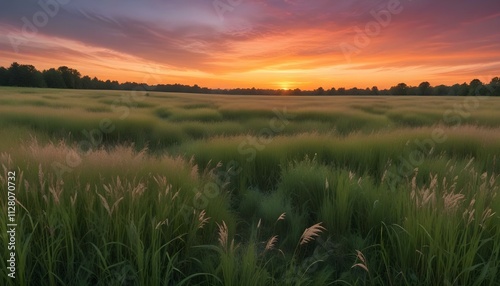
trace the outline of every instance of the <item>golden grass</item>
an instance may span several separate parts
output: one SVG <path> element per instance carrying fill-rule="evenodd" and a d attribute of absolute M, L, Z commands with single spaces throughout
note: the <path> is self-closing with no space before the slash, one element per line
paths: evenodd
<path fill-rule="evenodd" d="M 357 255 L 356 256 L 357 258 L 360 262 L 353 265 L 352 268 L 357 267 L 358 267 L 369 273 L 369 270 L 367 265 L 367 261 L 365 257 L 361 251 L 357 250 L 356 251 Z"/>
<path fill-rule="evenodd" d="M 275 235 L 271 237 L 267 242 L 265 247 L 265 251 L 273 250 L 278 240 L 278 235 Z"/>
<path fill-rule="evenodd" d="M 198 228 L 201 229 L 209 222 L 210 218 L 211 217 L 206 217 L 206 212 L 207 211 L 203 210 L 198 214 L 198 221 L 199 223 Z"/>
<path fill-rule="evenodd" d="M 314 240 L 314 238 L 319 236 L 323 231 L 326 231 L 326 228 L 322 227 L 320 221 L 320 223 L 314 224 L 314 225 L 310 227 L 305 229 L 300 239 L 300 245 L 306 244 Z"/>
<path fill-rule="evenodd" d="M 233 238 L 229 244 L 229 231 L 225 221 L 222 221 L 222 224 L 216 223 L 218 228 L 218 239 L 219 243 L 224 250 L 228 252 L 230 252 L 234 251 L 235 247 L 234 243 L 234 239 Z"/>

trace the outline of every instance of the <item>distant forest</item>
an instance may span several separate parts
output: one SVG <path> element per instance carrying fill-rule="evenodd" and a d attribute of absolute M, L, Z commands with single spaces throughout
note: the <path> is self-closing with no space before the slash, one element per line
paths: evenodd
<path fill-rule="evenodd" d="M 149 85 L 144 83 L 128 82 L 123 83 L 108 80 L 104 81 L 95 77 L 83 76 L 77 70 L 65 66 L 39 71 L 32 65 L 19 64 L 15 62 L 8 68 L 0 67 L 0 86 L 36 87 L 82 89 L 123 90 L 137 90 L 169 92 L 248 95 L 423 95 L 444 95 L 465 96 L 469 95 L 494 96 L 500 96 L 500 77 L 495 77 L 488 83 L 483 83 L 478 79 L 474 79 L 469 83 L 456 84 L 452 86 L 443 85 L 433 86 L 428 82 L 423 82 L 417 86 L 410 86 L 404 83 L 400 83 L 388 89 L 379 89 L 375 86 L 363 89 L 357 88 L 346 89 L 342 87 L 326 89 L 322 87 L 312 90 L 302 90 L 297 88 L 292 90 L 274 89 L 241 88 L 229 89 L 212 89 L 196 85 L 168 84 Z"/>

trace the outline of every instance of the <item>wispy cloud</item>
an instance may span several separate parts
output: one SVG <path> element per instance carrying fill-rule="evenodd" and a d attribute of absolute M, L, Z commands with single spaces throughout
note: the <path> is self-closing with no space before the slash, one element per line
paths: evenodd
<path fill-rule="evenodd" d="M 340 85 L 372 85 L 374 77 L 383 86 L 405 80 L 414 83 L 422 78 L 441 80 L 445 83 L 458 82 L 494 72 L 492 65 L 500 56 L 500 8 L 495 0 L 487 0 L 479 2 L 463 1 L 399 0 L 402 12 L 391 15 L 391 21 L 374 36 L 369 36 L 369 44 L 365 45 L 348 61 L 339 45 L 346 43 L 354 46 L 358 31 L 363 31 L 368 23 L 376 21 L 373 14 L 388 8 L 389 4 L 397 0 L 358 1 L 348 0 L 333 1 L 277 0 L 244 0 L 221 17 L 211 1 L 189 0 L 118 1 L 114 0 L 92 1 L 72 0 L 59 7 L 56 15 L 49 15 L 45 26 L 36 28 L 38 33 L 26 34 L 26 20 L 33 24 L 33 15 L 48 13 L 35 1 L 11 1 L 0 5 L 0 65 L 6 65 L 13 61 L 28 62 L 42 67 L 56 66 L 63 63 L 104 78 L 111 75 L 120 80 L 140 80 L 140 76 L 151 64 L 167 83 L 173 80 L 190 84 L 196 83 L 214 86 L 248 86 L 271 87 L 275 81 L 287 81 L 310 85 L 301 87 Z M 12 39 L 25 39 L 16 52 L 12 47 Z M 60 3 L 53 0 L 42 3 Z"/>

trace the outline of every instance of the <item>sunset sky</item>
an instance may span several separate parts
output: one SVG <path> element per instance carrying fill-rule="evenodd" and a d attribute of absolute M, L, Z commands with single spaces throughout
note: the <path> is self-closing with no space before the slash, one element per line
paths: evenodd
<path fill-rule="evenodd" d="M 167 83 L 196 84 L 213 88 L 253 87 L 262 88 L 291 88 L 372 87 L 387 88 L 402 81 L 413 86 L 427 80 L 433 85 L 469 82 L 475 78 L 488 82 L 493 76 L 500 76 L 500 4 L 498 0 L 467 1 L 463 0 L 334 0 L 149 0 L 54 0 L 22 1 L 2 1 L 0 5 L 0 66 L 8 66 L 14 61 L 24 64 L 33 64 L 39 70 L 65 65 L 79 70 L 82 74 L 110 80 L 145 82 L 152 84 Z"/>

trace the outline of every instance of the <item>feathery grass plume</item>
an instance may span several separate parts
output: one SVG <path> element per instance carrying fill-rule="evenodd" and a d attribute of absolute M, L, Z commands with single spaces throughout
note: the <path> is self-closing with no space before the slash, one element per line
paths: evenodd
<path fill-rule="evenodd" d="M 431 181 L 428 187 L 419 188 L 412 184 L 412 190 L 410 194 L 411 199 L 413 199 L 416 205 L 420 208 L 426 206 L 432 207 L 436 205 L 436 195 L 438 183 L 437 174 L 435 175 L 430 174 Z"/>
<path fill-rule="evenodd" d="M 306 244 L 313 240 L 314 240 L 314 238 L 318 236 L 324 231 L 327 229 L 322 226 L 321 225 L 322 222 L 320 222 L 308 228 L 306 228 L 302 235 L 300 239 L 300 245 Z"/>
<path fill-rule="evenodd" d="M 139 197 L 145 192 L 147 188 L 145 184 L 141 182 L 137 183 L 133 188 L 131 192 L 134 198 Z"/>
<path fill-rule="evenodd" d="M 437 185 L 438 181 L 438 175 L 436 174 L 434 175 L 430 174 L 431 179 L 431 183 L 430 184 L 429 189 L 434 190 L 432 191 L 436 190 Z"/>
<path fill-rule="evenodd" d="M 349 171 L 349 180 L 352 181 L 355 176 L 355 173 L 351 171 Z"/>
<path fill-rule="evenodd" d="M 146 189 L 146 185 L 141 182 L 135 182 L 135 178 L 131 181 L 121 179 L 120 176 L 116 176 L 116 181 L 114 178 L 111 183 L 107 184 L 103 184 L 103 187 L 108 195 L 112 195 L 117 197 L 121 196 L 125 193 L 131 193 L 133 198 L 135 199 L 143 194 Z"/>
<path fill-rule="evenodd" d="M 443 195 L 444 207 L 444 211 L 448 213 L 452 213 L 457 210 L 460 205 L 460 204 L 465 198 L 466 197 L 462 194 L 452 193 L 444 193 Z"/>
<path fill-rule="evenodd" d="M 46 189 L 45 188 L 45 177 L 43 172 L 42 169 L 41 163 L 39 164 L 38 177 L 41 191 L 42 190 Z"/>
<path fill-rule="evenodd" d="M 357 250 L 356 249 L 357 255 L 357 260 L 361 261 L 360 262 L 355 264 L 350 268 L 353 268 L 358 267 L 363 269 L 364 270 L 368 273 L 369 273 L 369 269 L 367 265 L 367 261 L 365 257 L 361 251 Z"/>
<path fill-rule="evenodd" d="M 203 228 L 205 224 L 207 224 L 210 218 L 211 217 L 205 217 L 207 211 L 203 210 L 199 213 L 198 217 L 198 221 L 199 223 L 198 228 L 201 229 Z"/>
<path fill-rule="evenodd" d="M 60 196 L 63 190 L 64 181 L 57 181 L 56 183 L 50 186 L 49 185 L 49 190 L 52 195 L 53 199 L 56 204 L 59 204 L 60 200 Z"/>
<path fill-rule="evenodd" d="M 226 224 L 225 221 L 222 221 L 222 225 L 217 224 L 219 230 L 218 233 L 218 240 L 221 246 L 225 249 L 227 248 L 228 240 L 228 229 Z"/>
<path fill-rule="evenodd" d="M 7 170 L 11 168 L 12 164 L 12 160 L 11 155 L 5 152 L 1 152 L 3 153 L 0 153 L 0 160 L 2 163 L 3 161 L 2 166 L 5 172 L 7 172 Z M 5 167 L 4 163 L 8 164 Z"/>
<path fill-rule="evenodd" d="M 124 198 L 123 196 L 118 199 L 110 208 L 107 200 L 100 194 L 98 194 L 104 207 L 107 211 L 110 217 L 112 215 L 114 211 L 118 206 L 119 204 Z"/>
<path fill-rule="evenodd" d="M 483 229 L 485 228 L 485 224 L 487 220 L 488 220 L 492 217 L 496 215 L 496 212 L 492 212 L 494 211 L 490 208 L 486 208 L 483 212 L 481 216 L 481 223 L 479 224 Z"/>
<path fill-rule="evenodd" d="M 101 202 L 104 207 L 107 211 L 109 215 L 110 217 L 111 215 L 111 210 L 107 201 L 106 198 L 104 198 L 101 194 L 97 194 L 101 200 Z"/>
<path fill-rule="evenodd" d="M 385 181 L 387 177 L 387 173 L 388 173 L 390 168 L 392 165 L 392 161 L 389 157 L 389 160 L 388 158 L 383 169 L 384 171 L 381 179 L 381 183 L 385 182 Z"/>
<path fill-rule="evenodd" d="M 419 170 L 420 169 L 416 168 L 414 170 L 414 177 L 413 175 L 411 186 L 412 192 L 417 190 L 417 185 L 416 181 L 418 174 Z"/>
<path fill-rule="evenodd" d="M 410 196 L 414 201 L 417 206 L 417 207 L 421 208 L 428 205 L 432 206 L 435 204 L 436 196 L 435 192 L 429 188 L 421 188 L 423 189 L 418 189 L 410 193 Z"/>
<path fill-rule="evenodd" d="M 78 192 L 75 192 L 73 196 L 70 196 L 71 205 L 73 208 L 76 202 L 77 196 L 78 198 Z"/>
<path fill-rule="evenodd" d="M 382 183 L 384 183 L 387 176 L 388 171 L 389 170 L 385 169 L 382 175 L 381 182 Z"/>
<path fill-rule="evenodd" d="M 51 142 L 43 146 L 39 144 L 36 138 L 32 138 L 30 141 L 23 143 L 20 147 L 21 152 L 27 155 L 32 158 L 37 162 L 51 163 L 56 161 L 60 161 L 65 162 L 68 155 L 73 157 L 76 151 L 68 147 L 62 139 L 57 145 Z"/>
<path fill-rule="evenodd" d="M 157 185 L 160 190 L 164 190 L 164 192 L 158 192 L 158 201 L 162 201 L 161 200 L 164 195 L 165 197 L 169 195 L 169 194 L 172 189 L 172 185 L 168 183 L 167 179 L 165 176 L 159 175 L 154 175 L 153 178 Z M 177 193 L 171 198 L 172 202 L 175 198 L 177 194 Z"/>
<path fill-rule="evenodd" d="M 473 156 L 473 159 L 472 157 L 463 169 L 463 171 L 467 170 L 472 164 L 474 162 L 475 158 Z"/>
<path fill-rule="evenodd" d="M 207 164 L 203 171 L 202 176 L 205 177 L 211 177 L 215 175 L 217 169 L 223 166 L 222 162 L 220 161 L 217 163 L 215 167 L 211 168 L 212 159 L 210 159 Z"/>
<path fill-rule="evenodd" d="M 285 212 L 281 214 L 278 218 L 276 222 L 281 221 L 279 220 L 284 220 L 286 216 L 286 212 Z"/>
<path fill-rule="evenodd" d="M 106 185 L 105 183 L 103 186 L 104 189 L 108 195 L 115 195 L 119 193 L 123 193 L 124 191 L 124 187 L 119 176 L 117 176 L 116 179 L 112 179 L 112 182 Z"/>
<path fill-rule="evenodd" d="M 274 249 L 276 242 L 277 244 L 278 239 L 278 235 L 275 235 L 269 239 L 266 244 L 265 251 L 271 250 Z"/>
<path fill-rule="evenodd" d="M 442 187 L 445 191 L 445 193 L 455 193 L 457 186 L 457 184 L 458 176 L 455 176 L 453 180 L 451 185 L 448 183 L 447 178 L 448 177 L 444 177 L 442 183 Z"/>
<path fill-rule="evenodd" d="M 476 201 L 474 197 L 469 204 L 468 208 L 464 211 L 463 216 L 462 214 L 464 221 L 465 221 L 467 226 L 471 224 L 474 220 L 475 212 L 475 203 Z"/>
<path fill-rule="evenodd" d="M 198 165 L 195 164 L 193 165 L 192 166 L 190 174 L 191 178 L 195 180 L 198 179 Z"/>
<path fill-rule="evenodd" d="M 172 196 L 171 200 L 173 201 L 179 196 L 180 190 L 180 189 Z M 168 193 L 169 188 L 168 190 L 167 188 L 166 192 Z"/>
<path fill-rule="evenodd" d="M 24 183 L 25 191 L 28 192 L 30 188 L 30 185 L 28 180 L 24 180 Z"/>
<path fill-rule="evenodd" d="M 490 187 L 493 188 L 495 184 L 497 179 L 499 176 L 494 176 L 493 174 L 490 178 L 489 183 L 490 183 Z"/>
<path fill-rule="evenodd" d="M 199 178 L 199 168 L 197 163 L 196 165 L 194 154 L 193 157 L 192 155 L 187 163 L 189 167 L 190 166 L 191 166 L 190 175 L 193 180 L 195 180 Z M 183 159 L 182 157 L 179 158 Z"/>
<path fill-rule="evenodd" d="M 167 187 L 168 185 L 167 178 L 165 176 L 159 175 L 158 174 L 153 176 L 153 179 L 156 183 L 160 189 L 163 189 Z"/>
<path fill-rule="evenodd" d="M 156 229 L 157 229 L 161 226 L 166 224 L 168 227 L 169 223 L 169 219 L 168 218 L 162 221 L 158 222 L 155 228 Z"/>

